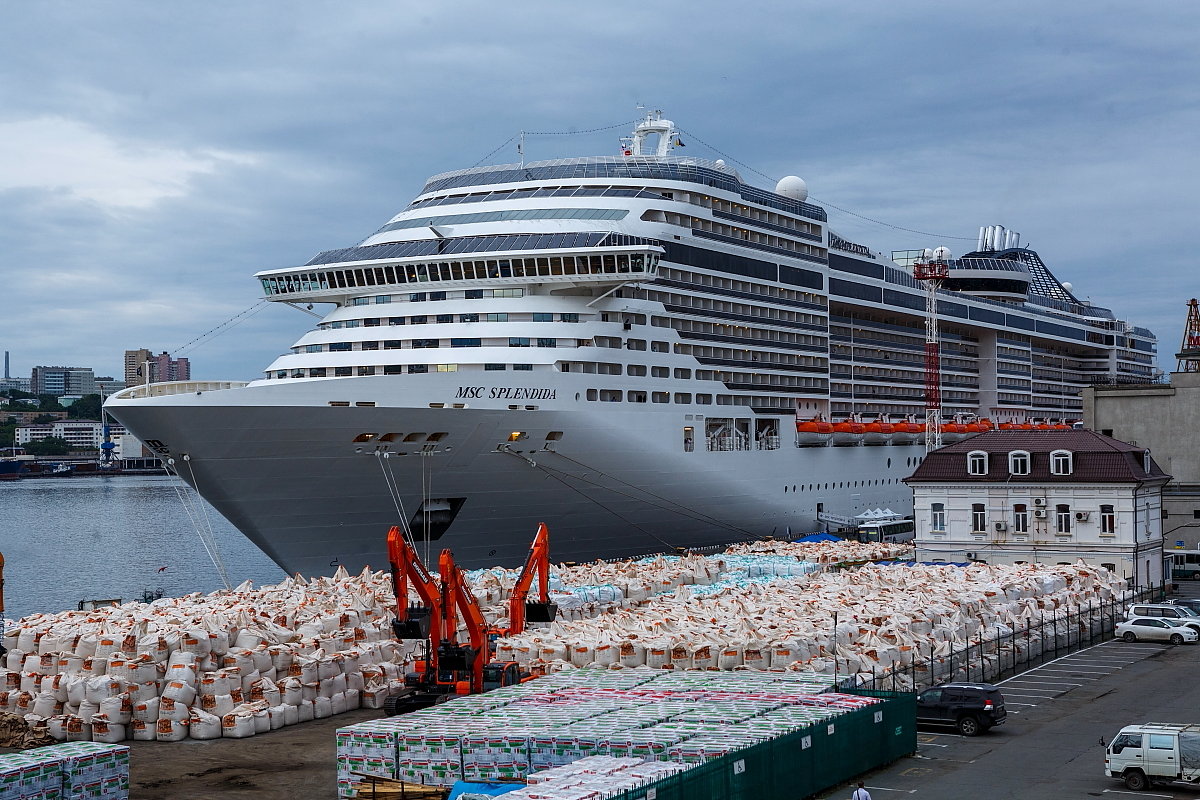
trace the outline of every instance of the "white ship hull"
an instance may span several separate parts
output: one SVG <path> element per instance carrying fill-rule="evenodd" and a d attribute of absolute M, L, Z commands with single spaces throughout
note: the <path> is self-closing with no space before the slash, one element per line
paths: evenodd
<path fill-rule="evenodd" d="M 681 432 L 686 420 L 677 410 L 614 409 L 580 401 L 539 401 L 538 411 L 509 410 L 505 402 L 476 401 L 462 409 L 421 406 L 329 407 L 324 381 L 163 396 L 156 404 L 109 405 L 115 417 L 175 461 L 177 473 L 284 569 L 308 574 L 385 565 L 385 533 L 389 526 L 417 515 L 423 500 L 463 499 L 449 531 L 429 545 L 433 554 L 448 546 L 462 564 L 479 567 L 522 560 L 539 521 L 553 526 L 555 559 L 574 560 L 656 553 L 817 530 L 817 503 L 841 511 L 885 507 L 908 511 L 912 495 L 901 481 L 923 447 L 797 448 L 790 440 L 777 449 L 733 452 L 684 451 Z M 412 393 L 404 378 L 375 378 L 338 383 L 338 396 L 367 399 Z M 362 433 L 446 433 L 424 456 L 401 441 L 386 446 L 353 443 Z M 461 380 L 454 376 L 429 376 L 420 389 L 430 397 L 453 399 Z M 514 430 L 527 433 L 523 441 L 508 442 Z M 545 442 L 549 431 L 562 431 L 561 440 Z M 569 384 L 554 393 L 574 399 Z"/>

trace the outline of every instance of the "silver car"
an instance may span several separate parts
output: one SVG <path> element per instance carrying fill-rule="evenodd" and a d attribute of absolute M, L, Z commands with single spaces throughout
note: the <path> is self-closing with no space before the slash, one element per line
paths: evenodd
<path fill-rule="evenodd" d="M 1147 641 L 1167 641 L 1175 645 L 1187 643 L 1195 643 L 1200 639 L 1200 635 L 1181 621 L 1168 618 L 1137 617 L 1121 623 L 1116 627 L 1115 634 L 1126 642 Z"/>

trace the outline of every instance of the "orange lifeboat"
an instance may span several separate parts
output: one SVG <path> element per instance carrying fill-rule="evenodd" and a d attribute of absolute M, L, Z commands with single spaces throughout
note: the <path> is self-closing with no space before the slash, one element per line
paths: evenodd
<path fill-rule="evenodd" d="M 952 422 L 943 423 L 941 427 L 942 441 L 947 443 L 960 441 L 969 435 L 967 425 L 957 420 Z"/>
<path fill-rule="evenodd" d="M 894 424 L 888 421 L 885 417 L 881 416 L 873 421 L 864 424 L 863 440 L 864 444 L 873 445 L 886 445 L 892 440 L 895 428 Z"/>
<path fill-rule="evenodd" d="M 983 431 L 990 431 L 996 429 L 995 425 L 990 418 L 983 417 L 978 419 L 976 424 L 982 426 Z"/>
<path fill-rule="evenodd" d="M 833 424 L 825 420 L 818 415 L 808 420 L 796 420 L 797 444 L 804 446 L 818 446 L 827 444 L 833 433 Z"/>
<path fill-rule="evenodd" d="M 1072 425 L 1068 422 L 1064 420 L 1058 420 L 1056 421 L 1052 421 L 1052 429 L 1057 430 L 1072 430 Z"/>
<path fill-rule="evenodd" d="M 1028 422 L 1007 422 L 1000 425 L 1000 430 L 1033 430 L 1033 425 Z"/>
<path fill-rule="evenodd" d="M 1040 431 L 1051 430 L 1056 429 L 1050 424 L 1049 424 L 1045 419 L 1032 425 L 1032 429 Z"/>
<path fill-rule="evenodd" d="M 851 419 L 833 424 L 832 440 L 832 444 L 837 445 L 856 445 L 861 444 L 865 430 L 864 423 Z"/>
<path fill-rule="evenodd" d="M 917 423 L 910 418 L 907 418 L 894 424 L 891 439 L 893 445 L 914 444 L 924 433 L 924 425 Z"/>

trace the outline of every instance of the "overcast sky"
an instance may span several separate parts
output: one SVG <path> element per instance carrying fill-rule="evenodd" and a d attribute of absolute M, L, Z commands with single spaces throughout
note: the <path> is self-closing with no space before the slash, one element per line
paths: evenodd
<path fill-rule="evenodd" d="M 973 248 L 980 224 L 1014 228 L 1077 293 L 1159 333 L 1162 366 L 1173 370 L 1188 297 L 1200 294 L 1196 239 L 1200 207 L 1196 150 L 1200 125 L 1200 5 L 1193 0 L 1134 3 L 789 2 L 757 3 L 652 2 L 233 3 L 7 2 L 0 29 L 0 348 L 12 351 L 13 375 L 27 375 L 34 364 L 84 365 L 121 378 L 124 349 L 144 347 L 190 356 L 197 378 L 252 379 L 316 320 L 286 306 L 262 303 L 254 271 L 302 264 L 318 251 L 355 244 L 407 204 L 432 173 L 472 166 L 518 131 L 582 131 L 634 120 L 636 103 L 662 109 L 685 131 L 686 155 L 735 158 L 771 177 L 804 176 L 814 199 L 911 233 L 828 208 L 832 229 L 881 251 L 947 244 L 956 255 Z M 527 139 L 528 159 L 615 153 L 620 129 L 597 133 Z M 181 347 L 250 308 L 227 333 Z M 512 144 L 487 159 L 492 164 L 517 160 Z M 752 183 L 773 184 L 741 167 Z"/>

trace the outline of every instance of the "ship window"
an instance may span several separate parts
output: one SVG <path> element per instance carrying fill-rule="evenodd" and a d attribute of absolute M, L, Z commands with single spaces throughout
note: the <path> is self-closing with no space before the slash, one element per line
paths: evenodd
<path fill-rule="evenodd" d="M 427 300 L 427 294 L 423 292 L 418 293 L 409 293 L 409 302 L 419 302 Z M 427 266 L 422 264 L 417 266 L 418 271 L 423 272 Z"/>
<path fill-rule="evenodd" d="M 586 393 L 586 399 L 589 401 L 596 401 L 598 398 L 598 393 L 596 389 L 588 389 Z"/>
<path fill-rule="evenodd" d="M 669 369 L 667 367 L 657 366 L 653 366 L 651 369 L 651 376 L 657 378 L 668 378 L 670 373 Z"/>
<path fill-rule="evenodd" d="M 508 346 L 511 347 L 530 347 L 530 339 L 527 337 L 509 337 Z"/>
<path fill-rule="evenodd" d="M 692 375 L 691 369 L 685 368 L 674 368 L 674 377 L 677 379 L 691 379 Z"/>
<path fill-rule="evenodd" d="M 435 339 L 414 339 L 412 343 L 412 348 L 437 348 L 439 345 L 439 340 Z M 470 346 L 468 345 L 460 345 L 463 346 Z"/>
<path fill-rule="evenodd" d="M 399 432 L 390 432 L 379 436 L 379 442 L 395 442 L 403 439 L 403 434 Z"/>
<path fill-rule="evenodd" d="M 549 431 L 546 436 L 546 441 L 558 441 L 562 439 L 563 433 L 562 431 Z"/>
<path fill-rule="evenodd" d="M 448 436 L 448 432 L 436 432 L 431 434 L 427 437 L 427 441 L 432 442 L 438 442 L 444 440 Z"/>
<path fill-rule="evenodd" d="M 599 398 L 601 402 L 622 402 L 623 391 L 619 390 L 604 389 L 600 391 L 600 396 Z"/>
<path fill-rule="evenodd" d="M 706 393 L 696 394 L 696 403 L 701 404 L 712 404 L 712 395 Z"/>
<path fill-rule="evenodd" d="M 464 293 L 464 299 L 483 299 L 483 290 L 466 290 Z"/>
<path fill-rule="evenodd" d="M 671 395 L 667 392 L 652 392 L 652 402 L 657 403 L 668 403 Z"/>
<path fill-rule="evenodd" d="M 374 375 L 376 370 L 374 366 L 359 366 L 357 369 L 357 374 L 361 376 L 365 376 Z"/>
<path fill-rule="evenodd" d="M 391 326 L 405 325 L 405 317 L 390 317 L 387 323 Z"/>
<path fill-rule="evenodd" d="M 690 404 L 692 401 L 692 397 L 691 393 L 675 393 L 674 398 L 674 402 L 680 404 Z"/>
<path fill-rule="evenodd" d="M 427 434 L 424 432 L 416 432 L 408 434 L 404 437 L 403 442 L 416 442 L 420 441 L 425 438 Z"/>
<path fill-rule="evenodd" d="M 410 324 L 427 324 L 427 315 L 414 315 L 409 318 Z"/>
<path fill-rule="evenodd" d="M 972 475 L 986 475 L 988 470 L 988 454 L 983 451 L 972 451 L 967 455 L 968 473 Z"/>
<path fill-rule="evenodd" d="M 506 364 L 492 363 L 485 363 L 484 367 L 485 371 L 502 371 L 507 369 Z"/>
<path fill-rule="evenodd" d="M 554 315 L 551 313 L 539 313 L 533 313 L 533 322 L 552 322 Z"/>
<path fill-rule="evenodd" d="M 430 301 L 437 301 L 446 300 L 446 296 L 447 296 L 445 291 L 437 291 L 435 292 L 430 292 L 429 297 Z M 442 265 L 443 267 L 446 265 Z"/>
<path fill-rule="evenodd" d="M 351 402 L 347 401 L 329 401 L 328 405 L 334 407 L 349 407 Z"/>
<path fill-rule="evenodd" d="M 556 347 L 557 341 L 555 338 L 542 338 L 540 336 L 537 340 L 537 347 L 547 347 L 552 348 Z"/>
<path fill-rule="evenodd" d="M 367 297 L 357 297 L 353 299 L 352 304 L 356 306 L 370 304 L 371 298 Z"/>
<path fill-rule="evenodd" d="M 435 366 L 437 372 L 454 372 L 458 371 L 458 364 L 439 364 Z"/>
<path fill-rule="evenodd" d="M 309 377 L 326 377 L 326 368 L 313 368 L 309 370 Z"/>
<path fill-rule="evenodd" d="M 374 298 L 376 304 L 381 304 L 390 303 L 392 299 L 390 295 L 381 295 Z"/>
<path fill-rule="evenodd" d="M 447 324 L 453 322 L 453 315 L 449 314 L 440 314 L 436 316 L 436 322 L 439 324 Z"/>
<path fill-rule="evenodd" d="M 532 371 L 534 365 L 530 364 L 513 364 L 512 369 L 516 371 Z"/>
<path fill-rule="evenodd" d="M 383 368 L 383 374 L 388 375 L 393 375 L 402 374 L 404 370 L 404 365 L 385 365 Z"/>
<path fill-rule="evenodd" d="M 340 352 L 351 351 L 352 347 L 351 342 L 335 342 L 329 344 L 329 352 Z"/>
<path fill-rule="evenodd" d="M 579 323 L 579 315 L 576 313 L 564 313 L 560 315 L 560 321 L 570 323 Z"/>
<path fill-rule="evenodd" d="M 380 325 L 380 318 L 364 318 L 363 323 L 364 327 L 375 327 Z"/>
<path fill-rule="evenodd" d="M 459 321 L 463 323 L 471 323 L 479 321 L 479 315 L 475 313 L 469 314 L 459 314 Z"/>
<path fill-rule="evenodd" d="M 508 322 L 508 313 L 489 313 L 486 317 L 487 321 L 492 322 Z"/>
<path fill-rule="evenodd" d="M 403 340 L 384 340 L 384 349 L 401 349 L 403 345 Z"/>
<path fill-rule="evenodd" d="M 429 370 L 428 365 L 424 364 L 416 364 L 414 365 L 408 365 L 407 370 L 408 374 L 420 374 L 427 373 Z"/>
<path fill-rule="evenodd" d="M 334 375 L 339 377 L 352 376 L 352 367 L 335 367 Z"/>
<path fill-rule="evenodd" d="M 626 371 L 629 376 L 642 377 L 646 376 L 646 366 L 631 364 L 627 366 Z"/>
<path fill-rule="evenodd" d="M 481 347 L 481 338 L 451 338 L 451 348 L 466 347 Z M 414 347 L 418 346 L 414 341 Z"/>
<path fill-rule="evenodd" d="M 355 437 L 352 441 L 358 443 L 370 441 L 372 439 L 378 434 L 374 433 L 361 433 Z"/>

